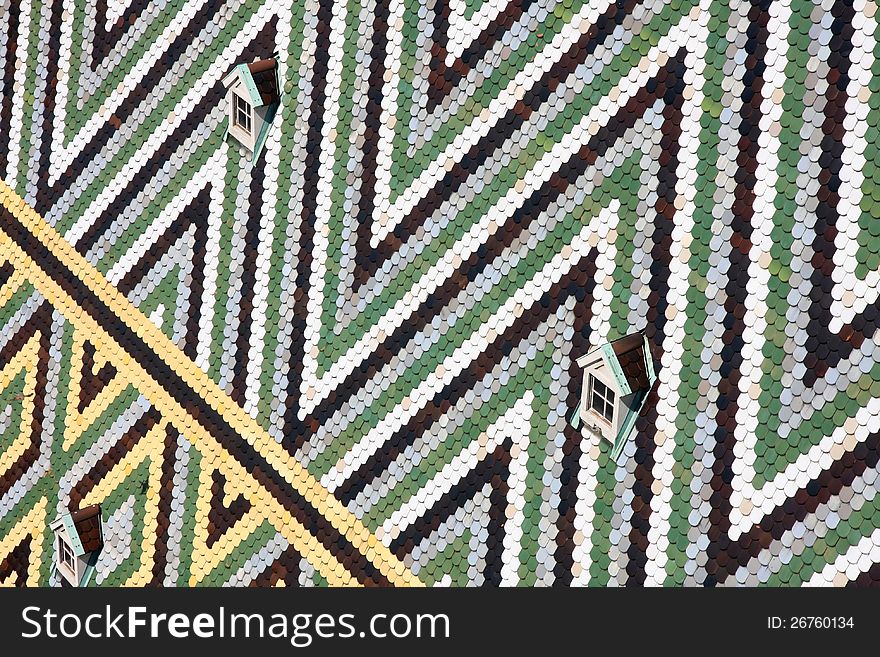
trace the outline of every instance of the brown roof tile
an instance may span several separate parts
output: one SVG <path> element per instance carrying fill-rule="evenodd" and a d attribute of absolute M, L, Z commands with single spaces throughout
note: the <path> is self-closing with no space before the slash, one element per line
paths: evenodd
<path fill-rule="evenodd" d="M 86 553 L 94 552 L 101 549 L 103 544 L 101 528 L 100 505 L 92 505 L 71 513 L 71 515 L 81 542 Z"/>
<path fill-rule="evenodd" d="M 277 65 L 277 61 L 273 58 L 260 60 L 248 64 L 248 68 L 252 74 L 261 73 L 270 70 L 274 70 Z"/>
<path fill-rule="evenodd" d="M 247 65 L 264 105 L 270 104 L 279 100 L 279 92 L 277 78 L 277 62 L 274 58 L 253 62 Z"/>
<path fill-rule="evenodd" d="M 634 333 L 611 343 L 613 350 L 617 357 L 628 383 L 633 391 L 646 389 L 651 386 L 645 363 L 644 338 L 643 333 Z"/>

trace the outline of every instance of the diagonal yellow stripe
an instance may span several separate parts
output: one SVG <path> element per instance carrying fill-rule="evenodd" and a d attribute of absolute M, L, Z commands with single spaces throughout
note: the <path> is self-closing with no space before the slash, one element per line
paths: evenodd
<path fill-rule="evenodd" d="M 20 271 L 16 270 L 9 279 L 0 288 L 0 308 L 7 304 L 18 291 L 25 281 L 23 275 Z"/>
<path fill-rule="evenodd" d="M 28 564 L 26 581 L 26 585 L 30 587 L 39 586 L 40 573 L 44 549 L 41 541 L 47 524 L 47 497 L 41 497 L 34 507 L 10 529 L 5 536 L 0 537 L 0 561 L 6 558 L 8 554 L 28 536 L 32 536 L 31 549 L 32 561 Z M 1 587 L 11 587 L 17 583 L 11 575 L 4 582 L 0 582 Z"/>
<path fill-rule="evenodd" d="M 27 277 L 51 304 L 73 323 L 76 328 L 87 331 L 98 349 L 107 352 L 116 366 L 137 382 L 139 391 L 195 445 L 207 451 L 226 457 L 227 452 L 202 425 L 194 421 L 167 391 L 160 385 L 86 313 L 80 311 L 75 300 L 70 297 L 0 230 L 0 246 L 15 254 L 16 261 L 27 273 Z M 307 557 L 332 586 L 357 586 L 358 582 L 314 535 L 297 520 L 293 518 L 273 496 L 267 495 L 265 506 L 272 522 L 299 553 Z M 236 479 L 254 487 L 260 486 L 241 464 L 233 458 L 226 464 L 236 472 Z"/>
<path fill-rule="evenodd" d="M 5 183 L 0 180 L 0 203 L 36 238 L 41 242 L 95 294 L 130 330 L 134 331 L 155 354 L 160 357 L 230 425 L 237 433 L 256 449 L 281 476 L 321 514 L 393 584 L 399 586 L 424 586 L 422 582 L 355 516 L 239 406 L 210 378 L 199 368 L 157 327 L 151 322 L 95 268 Z M 98 346 L 115 353 L 118 362 L 132 374 L 137 373 L 138 387 L 158 406 L 172 407 L 176 425 L 184 424 L 188 431 L 205 431 L 128 353 L 85 313 L 65 291 L 10 239 L 10 246 L 19 252 L 19 261 L 27 263 L 30 280 L 50 302 L 59 307 L 68 319 L 81 322 L 85 331 L 98 332 Z"/>
<path fill-rule="evenodd" d="M 28 341 L 16 354 L 0 373 L 0 410 L 13 399 L 4 399 L 2 394 L 12 381 L 24 370 L 25 374 L 24 389 L 21 394 L 21 400 L 20 425 L 17 437 L 0 454 L 0 476 L 4 475 L 28 449 L 32 440 L 32 432 L 31 425 L 34 415 L 34 397 L 37 384 L 37 367 L 39 362 L 40 334 L 35 334 Z"/>

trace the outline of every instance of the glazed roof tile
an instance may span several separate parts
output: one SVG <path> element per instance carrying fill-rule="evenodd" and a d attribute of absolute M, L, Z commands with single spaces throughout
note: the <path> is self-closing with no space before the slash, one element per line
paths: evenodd
<path fill-rule="evenodd" d="M 879 581 L 880 348 L 877 343 L 880 258 L 876 58 L 877 16 L 870 3 L 630 2 L 599 6 L 582 2 L 405 3 L 391 16 L 385 4 L 169 1 L 165 6 L 52 1 L 8 4 L 0 32 L 0 424 L 0 526 L 23 528 L 0 557 L 0 583 L 58 583 L 34 549 L 54 511 L 100 502 L 106 525 L 92 583 L 100 585 L 629 585 L 867 585 Z M 582 393 L 577 357 L 612 337 L 636 332 L 647 338 L 660 373 L 621 452 L 567 423 Z M 225 138 L 224 77 L 238 65 L 252 78 L 255 104 L 281 93 L 276 115 L 253 159 Z M 643 386 L 636 339 L 617 348 L 629 383 Z M 81 520 L 89 542 L 96 517 Z"/>

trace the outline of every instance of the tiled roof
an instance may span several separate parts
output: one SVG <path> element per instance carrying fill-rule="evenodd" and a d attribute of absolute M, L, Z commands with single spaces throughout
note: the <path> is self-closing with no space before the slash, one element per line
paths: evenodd
<path fill-rule="evenodd" d="M 277 62 L 273 59 L 267 59 L 248 64 L 247 67 L 251 74 L 262 100 L 263 105 L 267 105 L 278 101 L 279 97 L 279 93 L 277 77 Z"/>
<path fill-rule="evenodd" d="M 229 2 L 169 0 L 165 3 L 7 2 L 0 28 L 0 541 L 0 583 L 52 584 L 51 560 L 40 554 L 51 518 L 68 509 L 101 504 L 105 542 L 91 583 L 187 585 L 626 585 L 866 585 L 880 580 L 880 346 L 880 224 L 878 19 L 875 1 L 497 2 L 455 3 Z M 576 358 L 612 337 L 638 331 L 655 347 L 659 376 L 623 452 L 613 460 L 609 443 L 567 423 L 582 391 Z M 261 153 L 252 161 L 226 139 L 223 77 L 238 64 L 276 58 L 283 99 Z"/>
<path fill-rule="evenodd" d="M 644 390 L 650 387 L 651 382 L 645 359 L 651 356 L 645 354 L 644 337 L 641 333 L 635 333 L 611 342 L 611 346 L 632 391 Z"/>
<path fill-rule="evenodd" d="M 102 545 L 100 506 L 95 504 L 76 511 L 71 514 L 72 519 L 85 553 L 90 553 L 101 549 Z"/>

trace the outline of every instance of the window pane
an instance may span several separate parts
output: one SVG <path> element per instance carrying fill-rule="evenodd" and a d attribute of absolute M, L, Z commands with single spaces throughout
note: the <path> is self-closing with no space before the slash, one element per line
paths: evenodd
<path fill-rule="evenodd" d="M 247 132 L 251 132 L 251 107 L 244 99 L 235 94 L 234 123 Z"/>
<path fill-rule="evenodd" d="M 62 563 L 73 569 L 75 568 L 75 558 L 72 550 L 68 544 L 59 535 L 58 540 L 58 545 L 59 555 Z"/>
<path fill-rule="evenodd" d="M 614 408 L 613 410 L 615 396 L 613 392 L 603 383 L 591 375 L 590 380 L 591 393 L 590 398 L 590 406 L 600 414 L 604 418 L 610 422 L 613 420 Z"/>

